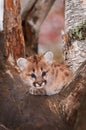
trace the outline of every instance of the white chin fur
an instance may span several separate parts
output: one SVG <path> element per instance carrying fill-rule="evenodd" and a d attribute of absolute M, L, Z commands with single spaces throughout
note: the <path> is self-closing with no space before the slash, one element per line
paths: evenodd
<path fill-rule="evenodd" d="M 44 87 L 45 86 L 36 86 L 37 89 L 40 89 Z"/>

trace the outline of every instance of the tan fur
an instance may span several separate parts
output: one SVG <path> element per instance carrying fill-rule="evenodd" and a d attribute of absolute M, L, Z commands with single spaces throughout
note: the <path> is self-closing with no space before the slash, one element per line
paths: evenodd
<path fill-rule="evenodd" d="M 36 56 L 31 56 L 28 58 L 28 62 L 26 68 L 21 72 L 21 76 L 24 82 L 30 86 L 30 90 L 29 92 L 34 95 L 52 95 L 60 92 L 64 85 L 66 85 L 70 80 L 72 76 L 72 74 L 68 67 L 66 65 L 55 62 L 51 63 L 53 64 L 48 64 L 45 60 L 43 56 L 44 55 L 34 55 Z M 36 75 L 36 78 L 32 78 L 31 75 L 32 73 Z M 46 72 L 46 75 L 42 77 L 42 73 L 45 72 Z M 35 84 L 36 86 L 33 85 Z"/>

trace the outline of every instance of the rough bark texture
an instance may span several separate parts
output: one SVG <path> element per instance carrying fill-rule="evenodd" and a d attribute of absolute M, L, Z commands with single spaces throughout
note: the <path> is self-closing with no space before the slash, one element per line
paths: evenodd
<path fill-rule="evenodd" d="M 21 22 L 20 7 L 20 0 L 5 0 L 5 2 L 4 0 L 5 4 L 4 19 L 4 31 L 5 47 L 5 55 L 9 60 L 13 59 L 14 60 L 15 58 L 15 61 L 18 57 L 23 56 L 24 56 L 25 50 L 24 40 L 22 30 Z"/>
<path fill-rule="evenodd" d="M 71 47 L 67 52 L 67 58 L 66 62 L 70 67 L 70 68 L 73 72 L 74 74 L 76 71 L 80 66 L 86 59 L 86 41 L 77 41 L 77 40 L 71 43 L 72 44 Z"/>
<path fill-rule="evenodd" d="M 80 23 L 83 23 L 84 20 L 86 20 L 86 2 L 85 4 L 84 0 L 65 0 L 65 30 L 66 32 L 70 30 L 68 29 L 71 29 L 75 27 Z"/>
<path fill-rule="evenodd" d="M 25 85 L 23 84 L 17 73 L 14 68 L 11 68 L 11 66 L 9 66 L 5 68 L 4 64 L 0 63 L 0 122 L 10 129 L 11 130 L 39 130 L 37 129 L 44 130 L 73 130 L 76 118 L 77 113 L 79 109 L 79 107 L 83 99 L 84 95 L 85 93 L 86 95 L 86 62 L 84 62 L 80 69 L 79 69 L 77 73 L 74 77 L 72 81 L 68 86 L 69 87 L 64 88 L 61 93 L 56 95 L 50 96 L 36 96 L 30 95 L 28 91 L 30 89 Z"/>
<path fill-rule="evenodd" d="M 69 33 L 70 29 L 72 30 L 73 29 L 77 27 L 75 26 L 80 26 L 80 22 L 82 24 L 85 22 L 86 18 L 86 2 L 83 0 L 70 0 L 72 1 L 68 0 L 65 0 L 65 32 L 68 33 Z M 66 62 L 70 67 L 73 72 L 75 72 L 83 62 L 85 59 L 86 61 L 86 40 L 79 40 L 75 39 L 75 40 L 71 42 L 71 46 L 67 52 L 67 58 L 66 56 L 67 61 Z M 83 27 L 86 28 L 86 25 Z M 82 35 L 81 33 L 80 35 Z"/>
<path fill-rule="evenodd" d="M 25 20 L 23 20 L 23 27 L 25 36 L 26 46 L 27 54 L 30 55 L 38 52 L 38 42 L 39 30 L 41 25 L 48 13 L 55 0 L 48 0 L 50 1 L 43 0 L 39 1 L 41 0 L 37 0 L 32 7 L 27 13 L 25 17 Z M 29 51 L 30 49 L 30 53 Z"/>

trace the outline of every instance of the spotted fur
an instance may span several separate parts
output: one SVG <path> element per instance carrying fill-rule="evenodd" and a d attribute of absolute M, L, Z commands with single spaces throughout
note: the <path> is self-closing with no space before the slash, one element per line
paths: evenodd
<path fill-rule="evenodd" d="M 29 92 L 31 93 L 29 94 L 38 95 L 52 95 L 60 92 L 61 90 L 64 86 L 65 85 L 69 82 L 72 76 L 72 73 L 66 65 L 60 63 L 54 62 L 53 61 L 53 56 L 52 52 L 48 52 L 42 55 L 39 55 L 31 56 L 28 58 L 27 59 L 21 58 L 18 59 L 17 64 L 19 67 L 21 71 L 20 75 L 23 81 L 30 86 Z"/>

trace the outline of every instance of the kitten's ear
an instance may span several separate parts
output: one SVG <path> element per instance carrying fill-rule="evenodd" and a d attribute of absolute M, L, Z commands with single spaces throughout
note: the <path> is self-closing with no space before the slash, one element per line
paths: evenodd
<path fill-rule="evenodd" d="M 45 59 L 47 63 L 52 64 L 53 60 L 53 53 L 50 51 L 46 52 L 44 55 L 44 59 Z"/>
<path fill-rule="evenodd" d="M 19 58 L 17 61 L 17 65 L 20 69 L 22 71 L 25 69 L 28 62 L 28 60 L 24 58 Z"/>

